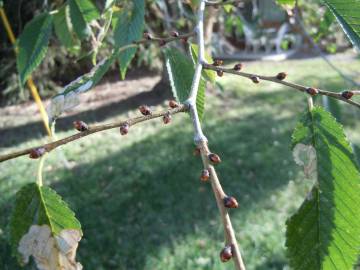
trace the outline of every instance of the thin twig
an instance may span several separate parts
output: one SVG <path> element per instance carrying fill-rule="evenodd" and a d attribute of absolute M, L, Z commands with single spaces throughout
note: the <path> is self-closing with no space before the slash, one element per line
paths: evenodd
<path fill-rule="evenodd" d="M 137 45 L 144 44 L 150 42 L 164 42 L 166 43 L 178 40 L 185 40 L 195 35 L 195 32 L 191 32 L 189 33 L 176 36 L 172 36 L 164 37 L 164 38 L 152 36 L 148 39 L 141 39 L 132 43 L 137 44 L 139 44 Z"/>
<path fill-rule="evenodd" d="M 169 109 L 161 112 L 153 113 L 150 115 L 137 117 L 128 119 L 124 121 L 120 121 L 112 123 L 94 126 L 90 126 L 88 130 L 81 132 L 75 134 L 56 141 L 30 148 L 18 151 L 8 154 L 0 156 L 0 162 L 16 158 L 28 154 L 34 149 L 44 148 L 47 153 L 53 150 L 58 147 L 68 143 L 82 138 L 95 133 L 110 129 L 117 128 L 125 124 L 132 126 L 142 122 L 161 117 L 168 114 L 172 115 L 180 112 L 184 112 L 188 110 L 188 107 L 184 105 L 180 105 L 179 107 L 173 109 Z"/>
<path fill-rule="evenodd" d="M 245 270 L 245 268 L 239 248 L 228 212 L 224 204 L 224 199 L 226 195 L 223 190 L 214 167 L 209 163 L 208 159 L 209 151 L 207 143 L 207 138 L 204 136 L 198 116 L 196 105 L 196 99 L 198 90 L 203 67 L 203 65 L 207 65 L 204 55 L 205 55 L 205 49 L 203 27 L 205 5 L 206 1 L 205 0 L 201 0 L 197 15 L 197 24 L 196 28 L 197 36 L 197 42 L 199 49 L 198 61 L 196 65 L 193 80 L 189 97 L 186 103 L 189 107 L 191 117 L 193 121 L 194 131 L 195 133 L 194 140 L 197 146 L 200 150 L 204 168 L 205 169 L 209 170 L 211 183 L 212 187 L 220 213 L 222 222 L 224 227 L 224 232 L 227 246 L 230 245 L 231 247 L 234 264 L 237 270 Z"/>
<path fill-rule="evenodd" d="M 241 3 L 245 1 L 243 0 L 228 0 L 226 1 L 208 1 L 206 2 L 206 6 L 213 6 L 215 7 L 227 5 L 236 5 Z"/>
<path fill-rule="evenodd" d="M 203 64 L 204 68 L 207 69 L 228 73 L 251 79 L 256 77 L 261 80 L 268 81 L 284 85 L 302 92 L 307 93 L 307 91 L 310 87 L 278 79 L 277 76 L 266 76 L 252 73 L 248 73 L 234 70 L 234 69 L 215 66 L 207 64 Z M 318 90 L 318 94 L 331 97 L 332 98 L 342 101 L 360 108 L 360 104 L 350 99 L 347 99 L 342 96 L 341 93 L 338 93 L 325 90 L 317 89 Z"/>

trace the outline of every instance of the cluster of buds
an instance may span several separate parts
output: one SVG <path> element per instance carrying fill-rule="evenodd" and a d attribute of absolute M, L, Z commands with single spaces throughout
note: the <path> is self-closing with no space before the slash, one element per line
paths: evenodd
<path fill-rule="evenodd" d="M 81 121 L 74 121 L 73 124 L 74 128 L 79 131 L 82 132 L 87 131 L 89 128 L 87 124 L 85 122 Z"/>
<path fill-rule="evenodd" d="M 43 147 L 38 147 L 40 148 L 35 148 L 30 151 L 29 156 L 29 157 L 33 159 L 37 159 L 44 155 L 46 153 L 46 149 Z"/>

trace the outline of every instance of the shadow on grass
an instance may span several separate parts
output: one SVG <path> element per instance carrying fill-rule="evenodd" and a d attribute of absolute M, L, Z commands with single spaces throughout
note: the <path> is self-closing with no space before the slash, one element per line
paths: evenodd
<path fill-rule="evenodd" d="M 197 237 L 197 228 L 217 242 L 221 242 L 223 238 L 218 212 L 210 185 L 200 183 L 199 176 L 202 168 L 200 159 L 192 155 L 193 145 L 191 132 L 174 124 L 173 128 L 138 142 L 120 152 L 110 153 L 108 157 L 93 164 L 83 164 L 70 171 L 61 170 L 56 173 L 62 180 L 52 186 L 69 203 L 76 213 L 83 226 L 84 236 L 79 249 L 79 261 L 83 264 L 85 269 L 148 269 L 147 258 L 159 258 L 160 249 L 172 247 L 175 240 L 180 240 L 190 237 Z M 289 177 L 288 173 L 294 164 L 283 166 L 283 161 L 291 159 L 291 153 L 289 149 L 290 136 L 295 120 L 287 118 L 274 121 L 272 114 L 258 113 L 249 115 L 248 120 L 241 120 L 237 118 L 230 118 L 205 127 L 211 142 L 210 148 L 221 155 L 224 162 L 217 167 L 225 191 L 238 198 L 241 207 L 233 213 L 239 218 L 248 211 L 254 211 L 254 202 L 266 199 L 270 191 L 287 184 Z M 13 260 L 5 259 L 5 269 L 17 269 Z M 9 208 L 3 204 L 0 209 L 5 216 L 9 216 Z M 0 244 L 1 256 L 8 254 L 8 247 Z M 279 260 L 275 269 L 281 269 L 286 262 Z M 212 257 L 217 260 L 218 253 L 217 248 Z M 211 220 L 216 220 L 216 226 L 211 225 Z M 191 269 L 184 266 L 180 269 Z M 283 258 L 283 253 L 278 256 Z M 228 269 L 229 265 L 223 265 Z"/>

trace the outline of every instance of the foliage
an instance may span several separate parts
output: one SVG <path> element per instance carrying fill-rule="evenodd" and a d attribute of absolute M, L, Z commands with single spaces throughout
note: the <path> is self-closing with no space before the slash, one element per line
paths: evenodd
<path fill-rule="evenodd" d="M 358 17 L 357 17 L 360 12 L 360 2 L 356 0 L 345 0 L 340 2 L 332 0 L 324 0 L 329 8 L 333 13 L 354 46 L 358 47 L 360 50 L 360 26 Z"/>
<path fill-rule="evenodd" d="M 192 83 L 192 79 L 194 75 L 195 70 L 192 61 L 181 53 L 182 52 L 175 48 L 170 48 L 166 50 L 165 49 L 166 65 L 169 76 L 171 84 L 171 88 L 173 92 L 174 96 L 178 101 L 182 103 L 186 101 L 190 93 Z M 205 92 L 206 82 L 204 78 L 201 78 L 196 103 L 200 120 L 203 116 L 204 112 L 205 101 L 204 103 L 205 96 Z"/>
<path fill-rule="evenodd" d="M 288 220 L 286 245 L 289 251 L 290 265 L 295 269 L 352 269 L 357 261 L 360 239 L 360 210 L 359 205 L 360 192 L 359 188 L 360 178 L 357 165 L 350 146 L 342 128 L 330 114 L 320 107 L 316 107 L 310 112 L 306 112 L 297 126 L 293 135 L 293 145 L 303 144 L 312 146 L 316 152 L 315 168 L 316 180 L 315 184 L 297 213 Z"/>
<path fill-rule="evenodd" d="M 26 26 L 23 32 L 19 38 L 18 45 L 17 67 L 20 75 L 21 84 L 25 83 L 28 77 L 33 71 L 41 62 L 45 56 L 48 47 L 48 43 L 50 38 L 52 26 L 52 16 L 48 13 L 43 13 L 35 18 Z"/>
<path fill-rule="evenodd" d="M 134 41 L 139 40 L 142 35 L 144 23 L 145 4 L 144 0 L 134 0 L 132 9 L 123 11 L 118 14 L 117 22 L 114 31 L 115 44 L 116 48 L 118 48 L 130 44 Z M 134 57 L 136 52 L 136 48 L 130 48 L 120 53 L 119 58 L 121 78 L 124 79 L 126 74 L 127 69 L 131 61 Z"/>
<path fill-rule="evenodd" d="M 28 231 L 32 225 L 49 225 L 51 232 L 54 236 L 58 236 L 63 229 L 72 229 L 81 230 L 81 226 L 79 222 L 75 217 L 75 214 L 70 210 L 65 202 L 51 189 L 47 187 L 41 187 L 34 183 L 30 183 L 22 187 L 16 195 L 15 207 L 14 207 L 10 223 L 11 234 L 11 243 L 14 254 L 17 254 L 18 247 L 20 240 Z"/>

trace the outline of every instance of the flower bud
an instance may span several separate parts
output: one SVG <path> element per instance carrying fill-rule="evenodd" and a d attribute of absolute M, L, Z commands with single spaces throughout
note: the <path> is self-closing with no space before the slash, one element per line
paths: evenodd
<path fill-rule="evenodd" d="M 283 72 L 281 72 L 277 74 L 276 78 L 279 80 L 283 80 L 287 77 L 287 73 Z"/>
<path fill-rule="evenodd" d="M 149 107 L 145 105 L 141 105 L 139 108 L 139 110 L 144 116 L 151 115 L 152 113 Z"/>
<path fill-rule="evenodd" d="M 251 76 L 250 78 L 253 82 L 253 83 L 257 84 L 261 82 L 260 81 L 259 77 L 255 76 Z"/>
<path fill-rule="evenodd" d="M 319 92 L 316 88 L 310 87 L 306 89 L 306 92 L 312 96 L 316 96 Z"/>
<path fill-rule="evenodd" d="M 237 64 L 232 68 L 236 71 L 241 71 L 243 67 L 243 64 L 239 63 Z"/>
<path fill-rule="evenodd" d="M 221 77 L 223 76 L 224 72 L 222 70 L 218 70 L 216 71 L 218 76 Z"/>
<path fill-rule="evenodd" d="M 35 148 L 30 151 L 29 156 L 30 158 L 35 159 L 36 159 L 44 155 L 46 151 L 47 150 L 43 147 L 38 147 L 40 148 Z"/>
<path fill-rule="evenodd" d="M 238 203 L 236 199 L 233 197 L 227 196 L 223 199 L 224 203 L 224 206 L 227 208 L 238 208 Z"/>
<path fill-rule="evenodd" d="M 354 94 L 352 91 L 343 91 L 342 93 L 341 91 L 341 96 L 346 99 L 348 100 L 352 98 Z"/>
<path fill-rule="evenodd" d="M 171 108 L 175 108 L 179 107 L 179 104 L 174 100 L 170 100 L 169 103 L 169 107 Z"/>
<path fill-rule="evenodd" d="M 230 245 L 228 245 L 224 247 L 220 253 L 220 258 L 222 262 L 226 262 L 230 260 L 232 257 L 233 256 L 232 251 L 232 246 Z"/>
<path fill-rule="evenodd" d="M 120 133 L 121 135 L 125 135 L 128 134 L 129 129 L 129 125 L 128 123 L 124 123 L 124 124 L 120 126 Z"/>
<path fill-rule="evenodd" d="M 166 45 L 167 42 L 163 39 L 160 39 L 159 42 L 159 44 L 161 47 Z"/>
<path fill-rule="evenodd" d="M 149 32 L 145 31 L 143 34 L 143 37 L 148 40 L 151 40 L 152 38 L 151 34 Z"/>
<path fill-rule="evenodd" d="M 211 163 L 215 165 L 220 163 L 221 161 L 220 157 L 216 154 L 212 153 L 211 152 L 208 156 L 209 159 Z"/>
<path fill-rule="evenodd" d="M 204 169 L 202 172 L 200 177 L 201 181 L 205 182 L 209 180 L 210 176 L 210 174 L 208 170 Z"/>
<path fill-rule="evenodd" d="M 163 118 L 163 123 L 166 124 L 170 123 L 172 118 L 173 117 L 169 114 L 171 113 L 168 113 L 164 115 Z"/>
<path fill-rule="evenodd" d="M 193 152 L 194 157 L 195 156 L 199 156 L 201 153 L 201 151 L 199 147 L 196 147 Z"/>
<path fill-rule="evenodd" d="M 74 121 L 73 124 L 75 129 L 81 132 L 85 131 L 89 129 L 88 125 L 85 122 L 81 121 Z"/>
<path fill-rule="evenodd" d="M 169 34 L 173 37 L 179 37 L 179 33 L 177 31 L 173 31 Z"/>
<path fill-rule="evenodd" d="M 223 61 L 219 59 L 215 59 L 213 63 L 213 66 L 219 66 L 223 65 Z"/>
<path fill-rule="evenodd" d="M 188 37 L 185 37 L 181 38 L 181 40 L 185 45 L 188 41 Z"/>

